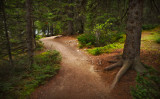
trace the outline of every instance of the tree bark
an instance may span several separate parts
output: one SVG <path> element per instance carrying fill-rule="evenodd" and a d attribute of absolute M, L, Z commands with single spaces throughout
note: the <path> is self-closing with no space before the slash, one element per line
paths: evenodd
<path fill-rule="evenodd" d="M 27 40 L 27 45 L 28 51 L 27 52 L 29 60 L 29 66 L 32 66 L 33 62 L 34 50 L 33 44 L 34 46 L 33 42 L 34 43 L 32 27 L 32 22 L 31 11 L 32 13 L 31 6 L 32 8 L 31 0 L 26 0 L 26 19 L 27 23 L 26 26 Z"/>
<path fill-rule="evenodd" d="M 3 0 L 1 0 L 1 4 L 3 16 L 4 26 L 5 33 L 7 44 L 8 53 L 10 64 L 13 68 L 14 66 L 11 52 L 11 48 L 10 39 L 8 33 L 7 23 L 5 9 L 5 4 Z"/>
<path fill-rule="evenodd" d="M 73 35 L 74 34 L 73 30 L 74 31 L 73 27 L 73 23 L 70 19 L 69 21 L 68 24 L 68 30 L 67 34 L 69 35 Z"/>
<path fill-rule="evenodd" d="M 141 41 L 142 21 L 143 5 L 143 0 L 129 0 L 129 4 L 128 17 L 126 31 L 126 39 L 123 52 L 122 58 L 119 63 L 106 67 L 105 70 L 111 70 L 111 69 L 116 67 L 120 65 L 120 63 L 122 67 L 117 74 L 111 86 L 112 89 L 120 79 L 126 72 L 130 67 L 132 67 L 138 72 L 142 73 L 146 70 L 142 64 L 141 65 L 140 56 L 140 49 Z"/>
<path fill-rule="evenodd" d="M 69 11 L 68 16 L 70 19 L 72 19 L 72 20 L 69 20 L 68 23 L 68 27 L 67 34 L 69 35 L 73 35 L 74 33 L 74 27 L 73 20 L 74 15 L 73 10 L 73 6 L 69 6 L 70 13 Z M 69 2 L 68 0 L 69 4 L 73 3 L 73 0 L 69 0 Z"/>
<path fill-rule="evenodd" d="M 42 29 L 43 36 L 46 36 L 46 27 L 45 25 Z"/>
<path fill-rule="evenodd" d="M 142 1 L 144 0 L 130 0 L 129 5 L 128 18 L 126 30 L 126 39 L 123 52 L 123 59 L 134 59 L 135 57 L 139 57 L 140 55 L 140 47 L 141 41 L 142 21 L 143 4 Z"/>
<path fill-rule="evenodd" d="M 55 35 L 53 33 L 53 24 L 51 24 L 50 27 L 51 36 Z"/>
<path fill-rule="evenodd" d="M 81 26 L 79 32 L 81 34 L 85 33 L 84 32 L 84 26 L 83 17 L 81 15 L 80 20 L 80 24 Z"/>
<path fill-rule="evenodd" d="M 34 40 L 33 38 L 34 42 L 34 50 L 36 47 L 36 28 L 34 22 L 34 18 L 32 23 L 33 25 L 33 34 Z"/>
<path fill-rule="evenodd" d="M 50 36 L 49 32 L 50 34 L 50 27 L 48 23 L 47 28 L 47 32 L 48 30 L 47 34 L 48 38 Z"/>

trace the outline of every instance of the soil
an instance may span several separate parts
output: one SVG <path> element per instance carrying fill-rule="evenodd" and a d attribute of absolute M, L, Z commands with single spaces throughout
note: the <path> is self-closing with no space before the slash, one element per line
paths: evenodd
<path fill-rule="evenodd" d="M 49 37 L 42 39 L 42 41 L 47 50 L 58 50 L 61 54 L 62 57 L 61 68 L 58 74 L 46 84 L 36 89 L 31 96 L 31 99 L 111 99 L 108 94 L 108 84 L 104 82 L 101 78 L 93 69 L 94 65 L 90 63 L 90 58 L 80 50 L 77 47 L 77 42 L 75 38 L 69 37 L 62 37 L 58 38 L 52 37 Z"/>
<path fill-rule="evenodd" d="M 119 82 L 112 91 L 109 90 L 109 86 L 112 82 L 116 74 L 120 68 L 116 68 L 110 71 L 104 72 L 103 69 L 107 66 L 111 65 L 114 62 L 119 60 L 122 53 L 122 49 L 115 50 L 114 52 L 110 53 L 103 54 L 98 56 L 93 56 L 86 53 L 85 49 L 78 49 L 78 43 L 75 37 L 62 37 L 58 38 L 52 37 L 49 37 L 42 39 L 42 41 L 47 50 L 57 50 L 61 53 L 62 57 L 61 68 L 58 74 L 49 81 L 44 85 L 41 86 L 34 91 L 31 96 L 31 99 L 132 99 L 130 92 L 130 87 L 135 85 L 136 72 L 135 71 L 131 69 L 123 76 Z M 141 50 L 141 60 L 146 64 L 154 67 L 158 70 L 160 70 L 160 53 L 156 51 Z"/>

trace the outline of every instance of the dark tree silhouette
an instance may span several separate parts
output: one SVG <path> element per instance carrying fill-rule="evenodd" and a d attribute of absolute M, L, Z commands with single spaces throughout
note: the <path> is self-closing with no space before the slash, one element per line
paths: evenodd
<path fill-rule="evenodd" d="M 105 68 L 105 70 L 109 70 L 113 68 L 118 66 L 122 66 L 122 67 L 117 74 L 112 84 L 111 88 L 115 88 L 114 87 L 116 84 L 129 68 L 132 67 L 138 72 L 143 73 L 145 70 L 144 66 L 141 64 L 140 57 L 140 53 L 141 37 L 142 20 L 143 6 L 143 0 L 129 0 L 129 4 L 128 17 L 126 31 L 126 39 L 123 52 L 122 59 L 118 62 L 117 63 Z"/>
<path fill-rule="evenodd" d="M 32 11 L 31 7 L 32 8 L 31 0 L 26 0 L 26 19 L 27 23 L 26 27 L 27 39 L 27 45 L 28 51 L 29 63 L 30 67 L 33 63 L 34 49 L 34 41 L 33 33 L 32 29 L 33 31 L 32 26 L 32 16 L 31 15 Z"/>
<path fill-rule="evenodd" d="M 6 16 L 5 8 L 5 4 L 4 0 L 2 0 L 0 1 L 2 10 L 3 17 L 4 29 L 7 43 L 8 54 L 11 67 L 12 66 L 14 66 L 12 58 L 11 49 L 10 39 L 8 33 L 7 23 Z"/>

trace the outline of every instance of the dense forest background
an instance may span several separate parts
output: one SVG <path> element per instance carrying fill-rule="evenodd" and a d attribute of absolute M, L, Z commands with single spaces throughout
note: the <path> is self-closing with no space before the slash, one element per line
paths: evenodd
<path fill-rule="evenodd" d="M 109 29 L 118 31 L 119 32 L 125 31 L 123 31 L 126 24 L 126 19 L 128 8 L 128 0 L 72 0 L 53 0 L 55 1 L 50 0 L 50 1 L 37 0 L 31 2 L 31 9 L 30 7 L 32 22 L 32 28 L 34 40 L 34 47 L 36 44 L 36 40 L 34 39 L 37 39 L 42 36 L 49 36 L 61 34 L 64 35 L 69 35 L 85 33 L 90 33 L 92 32 L 102 24 L 104 24 L 108 19 L 109 23 L 113 23 L 111 24 Z M 14 55 L 12 56 L 17 55 L 25 52 L 27 47 L 26 44 L 26 40 L 27 36 L 26 31 L 26 11 L 25 0 L 14 0 L 10 1 L 4 0 L 1 4 L 1 40 L 1 58 L 3 59 L 8 53 L 9 46 L 10 46 L 11 52 Z M 144 28 L 148 28 L 160 23 L 159 16 L 159 12 L 160 14 L 159 7 L 158 9 L 160 3 L 159 0 L 145 0 L 144 4 L 143 19 L 143 26 Z M 7 28 L 7 32 L 8 36 L 4 33 Z M 5 27 L 4 22 L 4 20 L 6 25 Z M 144 25 L 148 25 L 148 27 L 146 26 Z M 8 41 L 7 39 L 9 39 L 9 43 Z"/>
<path fill-rule="evenodd" d="M 0 86 L 1 88 L 0 93 L 4 93 L 0 96 L 4 96 L 6 91 L 13 93 L 11 90 L 13 85 L 15 85 L 11 84 L 17 80 L 16 78 L 12 83 L 5 83 L 8 81 L 5 79 L 10 79 L 10 75 L 19 75 L 14 73 L 16 72 L 25 71 L 27 75 L 31 72 L 34 67 L 35 63 L 40 65 L 39 59 L 34 52 L 43 49 L 43 43 L 39 40 L 43 37 L 53 36 L 60 35 L 81 35 L 77 37 L 80 43 L 81 43 L 80 48 L 93 46 L 97 47 L 101 47 L 118 42 L 125 42 L 125 31 L 127 19 L 127 15 L 129 7 L 129 0 L 0 0 L 0 69 L 1 81 Z M 160 0 L 144 0 L 143 9 L 143 22 L 142 29 L 152 29 L 160 24 Z M 60 57 L 58 52 L 48 52 L 44 55 L 50 55 L 49 53 L 57 58 L 57 62 L 54 63 L 58 65 L 60 61 Z M 95 50 L 89 53 L 96 54 L 100 54 L 99 50 Z M 29 90 L 28 93 L 26 91 L 25 95 L 33 91 Z M 16 92 L 17 95 L 22 92 Z M 159 37 L 157 42 L 160 42 Z M 45 58 L 45 56 L 40 58 Z M 19 81 L 21 80 L 19 77 Z"/>

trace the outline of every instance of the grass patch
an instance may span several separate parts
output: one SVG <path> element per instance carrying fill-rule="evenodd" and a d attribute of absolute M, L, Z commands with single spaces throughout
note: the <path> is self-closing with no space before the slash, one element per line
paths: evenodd
<path fill-rule="evenodd" d="M 122 48 L 123 46 L 123 44 L 119 43 L 112 43 L 114 44 L 109 44 L 103 47 L 98 47 L 91 49 L 86 50 L 89 51 L 87 52 L 93 55 L 99 55 L 103 53 L 109 53 L 116 49 Z"/>
<path fill-rule="evenodd" d="M 37 55 L 34 57 L 35 61 L 32 67 L 30 69 L 27 64 L 28 63 L 27 59 L 28 60 L 26 56 L 20 56 L 15 58 L 14 61 L 15 65 L 15 69 L 14 70 L 8 66 L 8 62 L 4 62 L 0 64 L 0 86 L 0 98 L 3 99 L 23 99 L 30 95 L 34 90 L 38 86 L 43 84 L 52 77 L 57 74 L 58 70 L 60 69 L 60 65 L 61 57 L 59 53 L 59 52 L 55 51 L 50 51 L 44 52 L 41 54 Z"/>
<path fill-rule="evenodd" d="M 156 32 L 158 31 L 154 32 L 151 32 L 151 35 L 146 36 L 141 39 L 144 41 L 151 41 L 155 42 L 159 44 L 160 42 L 160 31 Z"/>

